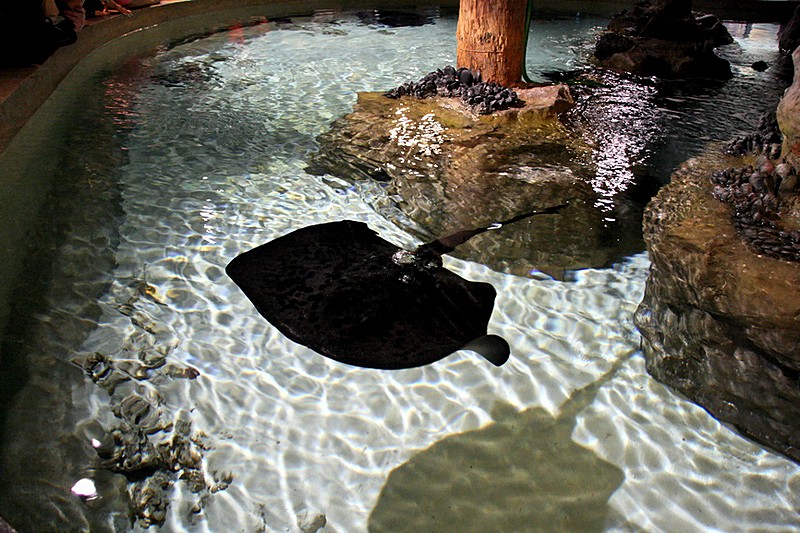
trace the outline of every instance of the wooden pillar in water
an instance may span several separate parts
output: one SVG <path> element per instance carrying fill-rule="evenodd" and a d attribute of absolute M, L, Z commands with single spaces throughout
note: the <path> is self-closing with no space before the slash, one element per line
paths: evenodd
<path fill-rule="evenodd" d="M 520 85 L 522 75 L 522 63 L 524 55 L 524 37 L 527 0 L 460 0 L 460 5 L 457 29 L 457 66 L 481 72 L 483 79 L 507 86 Z"/>

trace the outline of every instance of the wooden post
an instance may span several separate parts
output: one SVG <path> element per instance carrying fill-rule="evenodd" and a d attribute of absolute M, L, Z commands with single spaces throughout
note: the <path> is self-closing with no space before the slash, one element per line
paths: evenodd
<path fill-rule="evenodd" d="M 483 79 L 507 86 L 519 85 L 521 81 L 524 52 L 524 37 L 527 0 L 461 0 L 457 28 L 457 66 L 481 72 Z"/>

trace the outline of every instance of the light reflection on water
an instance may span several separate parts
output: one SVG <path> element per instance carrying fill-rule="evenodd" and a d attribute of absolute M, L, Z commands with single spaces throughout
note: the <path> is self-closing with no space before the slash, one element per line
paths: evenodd
<path fill-rule="evenodd" d="M 653 101 L 656 90 L 652 85 L 645 83 L 637 83 L 622 79 L 610 80 L 611 84 L 596 91 L 594 98 L 603 101 L 603 105 L 595 105 L 588 103 L 582 108 L 584 121 L 602 125 L 601 130 L 590 137 L 596 149 L 593 153 L 593 159 L 596 166 L 596 176 L 590 181 L 594 191 L 598 196 L 595 206 L 604 211 L 612 211 L 616 198 L 634 184 L 637 178 L 633 168 L 643 166 L 646 162 L 650 146 L 659 139 L 661 132 L 658 126 L 658 113 Z"/>
<path fill-rule="evenodd" d="M 526 491 L 544 486 L 535 505 L 559 505 L 558 483 L 545 484 L 537 475 L 574 480 L 571 465 L 601 465 L 599 523 L 611 530 L 789 529 L 799 526 L 800 468 L 749 443 L 647 376 L 631 316 L 642 295 L 648 264 L 646 254 L 636 254 L 612 268 L 580 271 L 570 283 L 505 275 L 476 264 L 448 258 L 445 265 L 466 278 L 493 283 L 499 294 L 489 332 L 501 335 L 512 345 L 512 358 L 503 368 L 492 367 L 473 354 L 460 352 L 429 367 L 390 372 L 345 367 L 289 341 L 263 320 L 223 272 L 225 264 L 239 253 L 302 226 L 344 218 L 365 221 L 387 239 L 410 248 L 415 240 L 373 210 L 370 201 L 384 193 L 376 183 L 334 188 L 302 171 L 307 157 L 332 120 L 348 111 L 358 90 L 383 90 L 453 61 L 455 20 L 444 16 L 433 25 L 399 28 L 343 22 L 248 28 L 179 46 L 144 59 L 144 66 L 114 74 L 106 86 L 124 85 L 136 97 L 131 108 L 117 106 L 112 118 L 124 122 L 127 162 L 114 170 L 121 211 L 113 227 L 119 234 L 114 246 L 93 244 L 97 220 L 53 217 L 53 222 L 70 228 L 71 240 L 54 254 L 73 277 L 55 278 L 96 288 L 95 315 L 74 309 L 75 294 L 52 294 L 22 343 L 64 365 L 75 353 L 135 354 L 154 349 L 166 351 L 171 361 L 198 369 L 197 380 L 160 379 L 124 384 L 111 396 L 77 376 L 68 392 L 80 428 L 118 423 L 108 405 L 131 389 L 157 395 L 165 417 L 172 420 L 189 411 L 195 429 L 209 436 L 203 467 L 210 478 L 229 471 L 234 478 L 229 488 L 203 496 L 201 513 L 190 512 L 199 499 L 181 480 L 175 484 L 165 531 L 296 530 L 299 516 L 325 514 L 329 531 L 364 531 L 383 500 L 417 512 L 425 504 L 414 497 L 467 466 L 437 451 L 463 442 L 445 439 L 471 430 L 485 456 L 478 468 L 488 476 L 498 464 L 521 476 Z M 652 85 L 629 82 L 595 93 L 597 118 L 609 134 L 596 138 L 598 175 L 594 187 L 608 198 L 626 191 L 637 166 L 647 166 L 670 134 L 664 126 L 681 107 L 704 111 L 714 107 L 700 98 L 680 94 L 665 104 Z M 570 19 L 533 25 L 542 54 L 530 54 L 530 72 L 579 67 L 591 32 L 605 21 Z M 529 449 L 551 468 L 508 465 L 508 433 L 523 435 L 550 430 L 555 437 Z M 12 516 L 12 500 L 51 471 L 30 464 L 5 470 L 18 475 L 20 493 L 3 493 L 0 514 Z M 538 525 L 514 520 L 513 505 L 528 501 L 512 487 L 494 495 L 510 529 L 534 530 Z M 70 267 L 88 249 L 114 259 L 101 273 L 82 272 Z M 485 493 L 443 499 L 465 517 L 484 508 Z M 21 429 L 51 417 L 32 392 L 24 395 L 35 415 L 17 418 Z M 92 470 L 85 452 L 68 467 L 65 491 Z M 406 464 L 411 474 L 401 486 L 385 485 L 391 471 Z M 61 330 L 82 329 L 77 341 L 47 333 L 55 315 Z M 763 47 L 740 40 L 745 60 Z M 101 499 L 115 500 L 108 484 L 98 483 Z M 679 146 L 665 161 L 685 157 Z M 538 526 L 547 531 L 559 524 L 550 522 Z M 61 370 L 75 379 L 74 368 Z"/>

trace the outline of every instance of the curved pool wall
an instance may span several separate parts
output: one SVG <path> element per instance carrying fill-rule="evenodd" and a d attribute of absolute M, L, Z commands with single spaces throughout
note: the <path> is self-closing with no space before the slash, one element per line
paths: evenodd
<path fill-rule="evenodd" d="M 218 450 L 212 460 L 225 456 L 245 461 L 235 466 L 234 484 L 213 502 L 214 524 L 222 528 L 220 513 L 245 514 L 253 527 L 291 524 L 295 514 L 326 512 L 332 524 L 364 525 L 367 519 L 351 518 L 369 512 L 364 501 L 356 502 L 329 490 L 344 475 L 344 488 L 357 491 L 360 483 L 368 482 L 367 492 L 379 490 L 382 479 L 374 464 L 398 464 L 378 496 L 367 523 L 376 531 L 406 529 L 412 516 L 423 526 L 433 524 L 404 495 L 410 486 L 419 491 L 433 511 L 485 503 L 489 521 L 508 518 L 491 504 L 515 487 L 519 471 L 536 473 L 526 491 L 554 494 L 566 489 L 565 500 L 584 489 L 588 511 L 606 513 L 611 506 L 616 530 L 758 529 L 787 530 L 800 525 L 787 510 L 796 505 L 800 476 L 795 465 L 746 442 L 646 376 L 629 316 L 640 299 L 647 259 L 640 255 L 611 270 L 591 270 L 577 276 L 575 284 L 544 283 L 539 286 L 458 260 L 448 265 L 467 277 L 491 281 L 501 294 L 502 322 L 517 346 L 521 341 L 534 356 L 532 363 L 510 362 L 508 382 L 491 385 L 494 373 L 459 355 L 445 365 L 392 375 L 346 371 L 303 350 L 305 365 L 295 367 L 251 353 L 243 373 L 262 390 L 256 397 L 236 376 L 225 376 L 212 394 L 202 394 L 200 400 L 224 415 L 217 406 L 240 396 L 254 402 L 252 419 L 237 420 L 231 435 L 224 432 L 225 421 L 200 420 L 200 428 L 213 427 Z M 40 147 L 58 148 L 58 121 L 82 112 L 87 79 L 124 61 L 126 56 L 250 16 L 265 16 L 262 7 L 228 18 L 214 12 L 203 24 L 188 14 L 189 28 L 180 20 L 132 34 L 103 46 L 76 67 L 3 154 L 3 168 L 18 168 L 20 179 L 2 186 L 16 199 L 7 222 L 40 220 L 45 197 L 56 171 L 57 155 Z M 103 405 L 86 406 L 66 417 L 61 413 L 95 386 L 75 370 L 64 383 L 37 382 L 32 393 L 52 395 L 52 425 L 67 424 L 90 416 Z M 259 504 L 258 490 L 269 491 L 272 480 L 248 472 L 249 460 L 256 464 L 263 456 L 276 457 L 281 475 L 274 479 L 286 500 L 275 505 Z M 463 481 L 489 489 L 485 495 L 463 501 L 440 499 L 445 488 Z M 245 455 L 238 440 L 263 425 L 279 425 L 276 441 L 248 442 Z M 459 479 L 448 478 L 462 471 L 453 465 L 484 453 L 476 472 Z M 114 218 L 123 193 L 113 189 L 103 191 L 109 219 Z M 272 404 L 286 400 L 286 383 L 305 394 L 275 412 Z M 378 399 L 351 410 L 348 402 L 365 389 Z M 588 512 L 584 522 L 569 523 L 576 529 L 587 529 L 600 524 Z M 25 226 L 12 245 L 3 247 L 21 256 Z M 592 338 L 599 331 L 619 344 L 598 346 Z M 216 380 L 214 364 L 224 365 L 222 359 L 203 365 L 204 374 Z M 310 402 L 321 395 L 325 401 L 322 419 Z M 98 476 L 98 484 L 120 491 L 119 482 Z M 536 303 L 533 311 L 520 312 L 518 299 Z M 74 468 L 48 455 L 53 470 Z M 295 15 L 294 6 L 278 9 L 269 16 Z M 87 424 L 80 432 L 88 439 L 98 429 Z M 313 191 L 302 191 L 311 209 L 315 208 Z M 190 501 L 184 488 L 176 488 L 176 499 Z M 256 332 L 264 330 L 260 320 L 245 323 Z M 549 332 L 538 339 L 527 339 L 530 331 Z M 168 527 L 187 527 L 172 515 Z M 38 174 L 42 179 L 21 185 L 20 180 Z M 31 449 L 35 439 L 47 426 L 31 431 Z M 536 520 L 540 515 L 519 514 L 520 520 Z M 546 498 L 532 501 L 545 507 L 554 503 Z M 138 191 L 145 200 L 153 193 L 144 188 Z M 101 237 L 113 242 L 120 237 L 112 233 Z M 292 449 L 286 444 L 299 438 L 299 446 Z M 191 529 L 209 530 L 201 521 Z M 450 524 L 457 524 L 458 516 L 446 516 Z M 86 444 L 78 441 L 66 443 L 67 448 Z M 345 469 L 330 468 L 338 460 Z M 381 417 L 382 425 L 368 424 Z M 420 481 L 420 471 L 431 476 Z M 93 510 L 103 512 L 102 501 Z M 269 337 L 270 346 L 281 342 Z"/>

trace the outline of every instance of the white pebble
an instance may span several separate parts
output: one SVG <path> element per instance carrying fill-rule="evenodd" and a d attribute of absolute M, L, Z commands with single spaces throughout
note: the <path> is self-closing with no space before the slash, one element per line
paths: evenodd
<path fill-rule="evenodd" d="M 74 486 L 72 487 L 71 492 L 76 495 L 80 497 L 88 500 L 92 500 L 97 498 L 98 496 L 95 485 L 92 479 L 84 478 L 76 482 Z"/>

